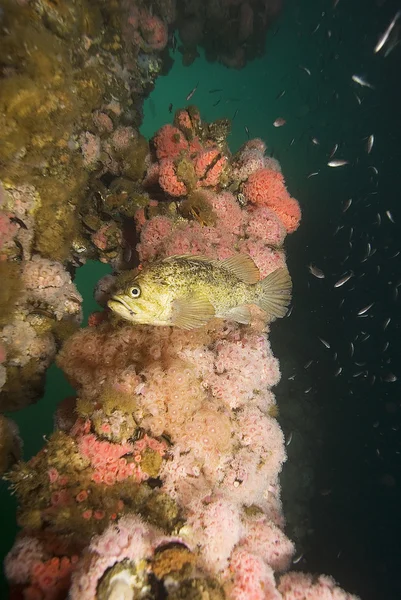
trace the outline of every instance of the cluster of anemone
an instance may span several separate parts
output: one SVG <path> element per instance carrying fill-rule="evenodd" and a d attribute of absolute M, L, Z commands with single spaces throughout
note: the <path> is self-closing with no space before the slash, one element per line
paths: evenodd
<path fill-rule="evenodd" d="M 155 597 L 221 600 L 291 600 L 298 579 L 278 579 L 289 567 L 296 547 L 285 535 L 280 492 L 279 474 L 286 457 L 284 437 L 278 422 L 273 389 L 280 379 L 280 369 L 269 342 L 269 327 L 262 309 L 253 309 L 250 326 L 213 318 L 200 329 L 187 331 L 172 327 L 134 326 L 113 316 L 106 310 L 91 317 L 89 326 L 75 333 L 64 344 L 56 359 L 78 394 L 61 405 L 56 421 L 58 428 L 42 451 L 27 463 L 21 463 L 7 475 L 20 502 L 19 523 L 24 529 L 5 563 L 9 580 L 42 600 L 48 600 L 62 589 L 71 599 L 89 600 L 146 594 Z M 173 125 L 165 126 L 154 136 L 152 159 L 144 179 L 150 201 L 135 213 L 139 241 L 137 249 L 144 269 L 148 261 L 179 253 L 200 254 L 220 259 L 242 252 L 250 253 L 263 277 L 285 263 L 284 237 L 298 226 L 300 215 L 298 204 L 288 194 L 278 167 L 265 159 L 263 142 L 250 141 L 232 157 L 225 142 L 226 124 L 203 124 L 196 109 L 177 112 Z M 110 277 L 97 287 L 103 306 L 114 287 Z M 38 265 L 34 275 L 46 290 L 46 270 Z M 46 590 L 36 575 L 48 573 L 52 569 Z M 316 584 L 306 577 L 303 594 Z M 336 598 L 348 598 L 340 589 L 332 588 Z M 28 558 L 19 572 L 19 557 Z"/>
<path fill-rule="evenodd" d="M 249 140 L 232 156 L 225 140 L 229 126 L 224 120 L 209 124 L 203 122 L 195 106 L 176 112 L 173 125 L 167 124 L 156 133 L 151 144 L 153 151 L 143 183 L 152 199 L 147 208 L 139 208 L 135 215 L 137 229 L 141 235 L 137 248 L 141 262 L 176 254 L 202 254 L 213 258 L 224 259 L 238 252 L 249 254 L 258 266 L 262 277 L 285 264 L 283 245 L 286 234 L 294 232 L 299 225 L 301 214 L 299 204 L 288 192 L 278 162 L 265 155 L 266 146 L 261 139 Z"/>
<path fill-rule="evenodd" d="M 60 342 L 78 328 L 82 318 L 81 305 L 82 299 L 71 279 L 71 275 L 60 262 L 44 258 L 33 251 L 35 220 L 39 199 L 32 185 L 0 185 L 0 276 L 2 281 L 0 295 L 0 413 L 21 408 L 35 401 L 43 391 L 45 371 L 54 359 Z M 11 426 L 9 421 L 2 421 L 4 442 L 0 446 L 0 472 L 4 471 L 19 455 L 15 427 Z"/>

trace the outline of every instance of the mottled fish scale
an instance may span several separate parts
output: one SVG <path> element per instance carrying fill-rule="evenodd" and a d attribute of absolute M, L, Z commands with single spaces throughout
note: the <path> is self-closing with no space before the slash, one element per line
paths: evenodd
<path fill-rule="evenodd" d="M 181 297 L 194 295 L 207 295 L 215 309 L 216 316 L 223 314 L 232 307 L 254 302 L 256 291 L 255 286 L 243 282 L 230 271 L 217 263 L 183 258 L 179 258 L 173 263 L 168 262 L 155 264 L 152 274 L 153 281 L 162 285 L 168 285 L 175 297 Z M 140 282 L 140 275 L 137 280 Z"/>
<path fill-rule="evenodd" d="M 121 280 L 121 288 L 108 302 L 109 308 L 121 317 L 135 323 L 144 323 L 156 325 L 174 325 L 181 328 L 190 329 L 201 326 L 214 317 L 225 318 L 246 324 L 250 322 L 251 316 L 248 305 L 257 304 L 271 317 L 284 317 L 291 295 L 291 279 L 286 269 L 279 268 L 261 281 L 258 268 L 249 255 L 236 254 L 222 261 L 215 260 L 202 256 L 185 255 L 173 256 L 153 262 L 138 272 L 124 275 Z"/>

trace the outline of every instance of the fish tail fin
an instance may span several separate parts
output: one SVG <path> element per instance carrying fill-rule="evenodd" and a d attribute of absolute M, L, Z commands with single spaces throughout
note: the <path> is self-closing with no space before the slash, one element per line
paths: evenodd
<path fill-rule="evenodd" d="M 291 300 L 292 283 L 290 275 L 286 268 L 278 268 L 256 284 L 257 288 L 257 298 L 255 303 L 272 317 L 278 318 L 286 316 L 288 306 Z"/>

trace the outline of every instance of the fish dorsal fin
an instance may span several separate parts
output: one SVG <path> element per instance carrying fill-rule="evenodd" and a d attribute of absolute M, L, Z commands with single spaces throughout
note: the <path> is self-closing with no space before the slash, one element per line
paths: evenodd
<path fill-rule="evenodd" d="M 242 254 L 238 254 L 223 260 L 223 261 L 219 264 L 234 274 L 244 283 L 251 284 L 257 283 L 260 279 L 260 273 L 258 268 L 251 257 L 248 255 Z"/>
<path fill-rule="evenodd" d="M 173 310 L 171 319 L 173 325 L 187 330 L 203 326 L 206 323 L 215 316 L 215 310 L 213 306 L 205 296 L 200 295 L 196 295 L 192 297 L 185 297 L 177 298 L 173 303 Z"/>
<path fill-rule="evenodd" d="M 177 259 L 182 259 L 209 263 L 217 266 L 221 266 L 228 270 L 245 283 L 252 284 L 257 283 L 260 279 L 260 273 L 258 268 L 251 257 L 246 254 L 237 254 L 221 261 L 209 257 L 198 255 L 185 254 L 181 255 L 175 255 L 164 258 L 161 262 L 166 262 L 173 261 Z"/>
<path fill-rule="evenodd" d="M 173 255 L 166 257 L 162 259 L 162 262 L 168 262 L 173 261 L 177 259 L 193 260 L 201 262 L 206 262 L 210 263 L 219 262 L 212 259 L 212 258 L 200 255 L 184 254 L 180 255 Z"/>

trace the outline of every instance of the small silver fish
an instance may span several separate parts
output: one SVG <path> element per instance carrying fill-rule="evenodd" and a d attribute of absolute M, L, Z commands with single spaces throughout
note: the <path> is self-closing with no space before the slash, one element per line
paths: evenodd
<path fill-rule="evenodd" d="M 334 377 L 336 377 L 341 374 L 342 370 L 342 367 L 338 367 L 338 368 L 334 374 Z"/>
<path fill-rule="evenodd" d="M 300 65 L 298 65 L 300 69 L 304 70 L 309 76 L 311 76 L 311 72 L 307 67 Z"/>
<path fill-rule="evenodd" d="M 304 369 L 308 369 L 313 363 L 314 362 L 312 358 L 311 360 L 310 360 L 304 365 Z"/>
<path fill-rule="evenodd" d="M 391 212 L 388 209 L 385 214 L 392 223 L 395 223 L 395 221 L 393 217 Z"/>
<path fill-rule="evenodd" d="M 321 145 L 320 144 L 319 140 L 315 137 L 314 137 L 312 138 L 311 139 L 312 143 L 317 146 L 317 145 Z"/>
<path fill-rule="evenodd" d="M 383 377 L 383 381 L 388 382 L 396 382 L 398 378 L 397 377 L 397 376 L 390 372 Z"/>
<path fill-rule="evenodd" d="M 374 302 L 373 302 L 359 310 L 357 314 L 359 316 L 361 316 L 368 312 L 372 307 L 374 304 Z"/>
<path fill-rule="evenodd" d="M 361 262 L 362 263 L 366 262 L 366 260 L 370 257 L 372 252 L 371 245 L 369 242 L 367 245 L 367 250 L 365 255 Z"/>
<path fill-rule="evenodd" d="M 373 147 L 374 141 L 374 136 L 372 133 L 368 138 L 366 148 L 367 154 L 371 154 L 370 153 Z"/>
<path fill-rule="evenodd" d="M 352 198 L 350 198 L 344 203 L 342 211 L 344 213 L 349 209 L 352 203 Z"/>
<path fill-rule="evenodd" d="M 355 74 L 353 75 L 352 76 L 352 80 L 359 85 L 363 87 L 366 87 L 371 89 L 375 89 L 373 85 L 371 84 L 361 76 Z"/>
<path fill-rule="evenodd" d="M 391 321 L 391 317 L 390 317 L 386 319 L 383 325 L 383 331 L 385 331 L 388 326 L 389 325 Z"/>
<path fill-rule="evenodd" d="M 388 26 L 384 32 L 380 37 L 374 49 L 374 53 L 378 53 L 382 48 L 384 46 L 390 35 L 392 30 L 394 27 L 398 19 L 400 18 L 401 14 L 401 10 L 398 10 L 397 12 Z"/>
<path fill-rule="evenodd" d="M 307 177 L 308 179 L 315 176 L 319 174 L 319 171 L 315 172 L 313 172 L 308 175 Z"/>
<path fill-rule="evenodd" d="M 273 123 L 273 126 L 277 128 L 280 127 L 284 126 L 286 124 L 286 120 L 284 118 L 280 117 L 277 117 Z"/>
<path fill-rule="evenodd" d="M 349 161 L 341 159 L 335 159 L 330 161 L 326 164 L 330 167 L 331 167 L 335 168 L 344 166 L 349 164 Z"/>
<path fill-rule="evenodd" d="M 293 437 L 293 432 L 291 431 L 288 438 L 287 437 L 287 441 L 285 443 L 287 447 L 290 445 Z"/>
<path fill-rule="evenodd" d="M 399 29 L 397 26 L 397 28 L 393 30 L 389 38 L 387 47 L 384 54 L 384 57 L 387 58 L 392 51 L 399 45 L 401 41 L 399 35 Z"/>
<path fill-rule="evenodd" d="M 338 149 L 339 145 L 340 144 L 336 143 L 331 151 L 330 156 L 329 154 L 329 159 L 332 159 Z"/>
<path fill-rule="evenodd" d="M 318 338 L 324 346 L 328 349 L 330 349 L 330 343 L 323 339 L 319 337 Z"/>
<path fill-rule="evenodd" d="M 186 97 L 186 100 L 189 101 L 193 96 L 197 90 L 197 89 L 199 85 L 199 81 L 194 88 L 190 91 Z"/>
<path fill-rule="evenodd" d="M 299 563 L 302 559 L 304 555 L 304 553 L 301 553 L 299 556 L 293 559 L 292 563 L 295 564 Z"/>
<path fill-rule="evenodd" d="M 350 357 L 353 357 L 355 349 L 354 345 L 351 341 L 350 343 Z"/>
<path fill-rule="evenodd" d="M 334 284 L 334 288 L 336 288 L 340 287 L 349 281 L 353 276 L 353 272 L 350 272 L 350 273 L 346 275 L 339 280 Z"/>
<path fill-rule="evenodd" d="M 316 266 L 312 264 L 310 264 L 309 263 L 308 268 L 311 274 L 315 276 L 317 278 L 321 279 L 325 278 L 325 275 L 321 269 L 320 269 Z"/>

